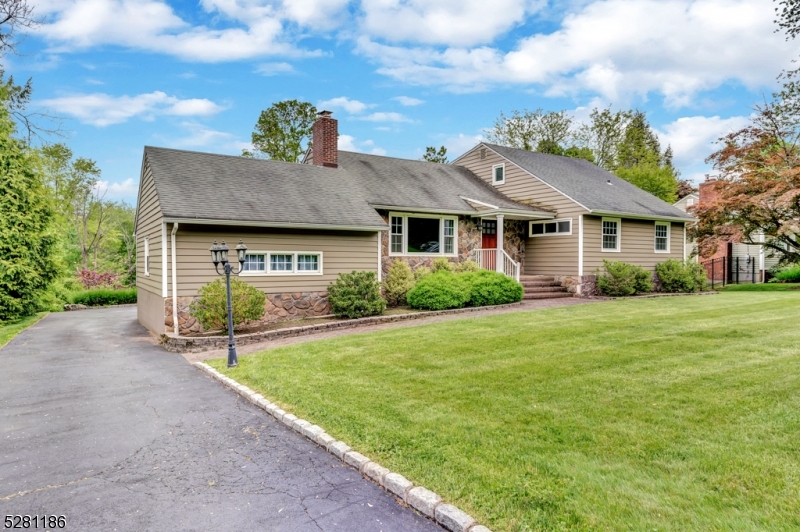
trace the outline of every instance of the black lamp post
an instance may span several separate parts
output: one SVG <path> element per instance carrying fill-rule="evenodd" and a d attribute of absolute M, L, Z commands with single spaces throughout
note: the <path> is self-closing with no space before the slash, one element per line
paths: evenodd
<path fill-rule="evenodd" d="M 229 263 L 228 258 L 229 248 L 223 240 L 220 246 L 215 240 L 210 250 L 213 264 L 218 275 L 226 275 L 227 302 L 227 310 L 228 332 L 229 338 L 227 367 L 234 367 L 238 365 L 238 360 L 236 351 L 233 327 L 231 286 L 230 279 L 231 273 L 238 274 L 242 271 L 247 248 L 240 239 L 239 243 L 235 248 L 240 266 L 238 271 L 233 271 L 233 266 Z M 223 266 L 223 273 L 219 273 L 218 266 L 221 262 Z"/>

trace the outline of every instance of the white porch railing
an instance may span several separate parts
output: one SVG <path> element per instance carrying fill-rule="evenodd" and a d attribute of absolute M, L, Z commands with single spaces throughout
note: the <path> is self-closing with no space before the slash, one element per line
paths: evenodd
<path fill-rule="evenodd" d="M 471 253 L 471 257 L 481 268 L 501 272 L 519 282 L 520 278 L 520 264 L 512 259 L 504 250 L 501 250 L 500 261 L 498 261 L 498 249 L 474 249 Z"/>

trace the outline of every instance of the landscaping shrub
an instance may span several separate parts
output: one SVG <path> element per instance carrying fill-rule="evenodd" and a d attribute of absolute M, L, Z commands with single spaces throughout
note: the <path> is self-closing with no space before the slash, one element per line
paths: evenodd
<path fill-rule="evenodd" d="M 431 268 L 424 266 L 418 266 L 413 272 L 415 281 L 417 282 L 424 277 L 431 274 L 432 272 Z"/>
<path fill-rule="evenodd" d="M 82 291 L 69 294 L 68 301 L 72 304 L 79 304 L 89 306 L 99 306 L 137 303 L 137 292 L 136 288 L 122 289 L 97 288 L 95 289 Z"/>
<path fill-rule="evenodd" d="M 466 280 L 470 288 L 470 298 L 468 302 L 469 306 L 480 306 L 497 305 L 518 302 L 522 300 L 524 293 L 522 285 L 506 275 L 497 272 L 485 270 L 460 274 L 463 279 Z"/>
<path fill-rule="evenodd" d="M 670 259 L 656 265 L 656 272 L 661 286 L 661 290 L 665 292 L 695 292 L 703 289 L 707 282 L 706 272 L 702 265 L 698 263 L 690 261 L 682 261 L 674 259 Z"/>
<path fill-rule="evenodd" d="M 405 261 L 400 260 L 396 260 L 389 269 L 386 280 L 384 284 L 384 292 L 387 302 L 392 305 L 404 305 L 406 302 L 406 296 L 409 290 L 413 288 L 416 283 L 414 276 L 410 267 Z"/>
<path fill-rule="evenodd" d="M 637 265 L 622 262 L 603 260 L 604 266 L 604 270 L 602 274 L 598 274 L 597 281 L 597 287 L 601 294 L 614 297 L 629 296 L 639 293 L 651 292 L 653 288 L 651 279 L 653 274 Z"/>
<path fill-rule="evenodd" d="M 791 283 L 800 283 L 800 264 L 792 264 L 794 265 L 789 265 L 776 270 L 773 275 L 774 282 Z"/>
<path fill-rule="evenodd" d="M 470 301 L 470 286 L 468 281 L 464 278 L 466 274 L 455 274 L 449 271 L 440 271 L 423 277 L 407 295 L 407 302 L 414 308 L 433 310 L 440 310 L 464 307 Z"/>
<path fill-rule="evenodd" d="M 473 272 L 477 272 L 481 271 L 481 268 L 477 262 L 473 260 L 469 259 L 456 265 L 455 271 L 461 273 Z"/>
<path fill-rule="evenodd" d="M 442 271 L 446 271 L 450 272 L 454 271 L 455 267 L 453 263 L 446 258 L 441 257 L 434 260 L 432 268 L 432 272 L 435 273 Z"/>
<path fill-rule="evenodd" d="M 227 297 L 225 280 L 221 278 L 216 280 L 201 287 L 199 292 L 200 296 L 190 304 L 190 315 L 196 318 L 205 330 L 228 330 L 227 317 Z M 234 330 L 239 330 L 249 322 L 260 319 L 265 313 L 266 296 L 264 292 L 232 276 L 231 280 L 232 312 Z"/>
<path fill-rule="evenodd" d="M 386 300 L 381 296 L 380 285 L 376 280 L 376 272 L 362 272 L 352 271 L 351 273 L 345 274 L 340 273 L 336 281 L 328 287 L 329 295 L 328 299 L 331 305 L 332 311 L 337 317 L 356 318 L 382 314 L 386 307 Z"/>

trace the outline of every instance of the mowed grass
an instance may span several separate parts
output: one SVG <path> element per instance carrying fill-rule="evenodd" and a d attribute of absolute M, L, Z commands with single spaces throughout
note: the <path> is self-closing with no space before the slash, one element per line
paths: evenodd
<path fill-rule="evenodd" d="M 22 319 L 14 322 L 6 322 L 0 321 L 0 349 L 14 338 L 18 333 L 42 319 L 47 313 L 43 312 Z"/>
<path fill-rule="evenodd" d="M 496 531 L 559 530 L 711 531 L 800 530 L 800 292 L 767 292 L 617 301 L 445 322 L 294 345 L 242 357 L 238 368 L 227 370 L 222 359 L 211 364 L 347 443 L 373 459 L 442 495 Z"/>
<path fill-rule="evenodd" d="M 760 292 L 791 291 L 800 291 L 800 283 L 758 283 L 754 284 L 733 284 L 722 287 L 719 286 L 715 289 L 727 292 Z"/>

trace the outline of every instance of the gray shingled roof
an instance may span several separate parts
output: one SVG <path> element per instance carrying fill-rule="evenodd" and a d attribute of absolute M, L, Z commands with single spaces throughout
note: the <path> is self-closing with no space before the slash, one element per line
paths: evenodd
<path fill-rule="evenodd" d="M 692 219 L 690 215 L 597 166 L 585 160 L 533 152 L 484 143 L 488 147 L 515 164 L 526 170 L 565 195 L 592 211 L 607 212 Z"/>
<path fill-rule="evenodd" d="M 335 226 L 386 227 L 385 222 L 369 204 L 356 181 L 344 170 L 265 160 L 152 147 L 145 147 L 145 156 L 151 168 L 163 215 L 168 218 L 180 218 L 287 224 L 318 224 Z"/>
<path fill-rule="evenodd" d="M 463 197 L 491 204 L 502 209 L 522 210 L 537 213 L 546 212 L 539 209 L 513 201 L 479 178 L 469 170 L 460 166 L 364 154 L 360 153 L 339 151 L 339 166 L 351 174 L 371 204 L 426 209 L 477 212 Z"/>

